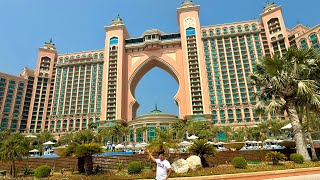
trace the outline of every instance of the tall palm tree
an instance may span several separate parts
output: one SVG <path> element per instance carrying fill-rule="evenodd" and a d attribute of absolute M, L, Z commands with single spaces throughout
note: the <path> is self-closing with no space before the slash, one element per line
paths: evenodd
<path fill-rule="evenodd" d="M 16 173 L 15 162 L 20 160 L 24 157 L 28 156 L 29 154 L 30 147 L 30 143 L 28 139 L 21 134 L 16 133 L 8 137 L 3 142 L 0 147 L 0 157 L 1 161 L 6 162 L 11 162 L 10 169 L 10 175 L 14 176 L 15 178 Z"/>
<path fill-rule="evenodd" d="M 299 120 L 297 109 L 297 104 L 301 101 L 320 107 L 319 83 L 313 78 L 314 70 L 314 64 L 319 64 L 319 59 L 315 51 L 311 49 L 300 49 L 290 48 L 284 56 L 276 54 L 271 57 L 267 56 L 261 58 L 257 61 L 255 71 L 250 77 L 254 85 L 256 85 L 261 91 L 257 94 L 261 101 L 257 105 L 257 109 L 264 110 L 268 113 L 278 113 L 283 114 L 285 109 L 288 114 L 292 125 L 298 153 L 302 155 L 306 161 L 310 161 L 310 157 L 307 150 L 303 128 Z"/>

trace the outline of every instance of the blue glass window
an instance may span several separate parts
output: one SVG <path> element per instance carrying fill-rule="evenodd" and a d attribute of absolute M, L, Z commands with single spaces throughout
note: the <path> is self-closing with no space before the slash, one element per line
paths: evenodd
<path fill-rule="evenodd" d="M 111 45 L 118 44 L 118 38 L 116 37 L 112 37 L 110 40 L 109 44 Z"/>
<path fill-rule="evenodd" d="M 190 27 L 186 29 L 186 35 L 195 35 L 195 29 L 191 27 Z"/>

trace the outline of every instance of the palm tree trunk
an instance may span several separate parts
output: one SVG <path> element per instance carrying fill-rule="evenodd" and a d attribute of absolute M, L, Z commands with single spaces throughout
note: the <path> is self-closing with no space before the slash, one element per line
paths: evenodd
<path fill-rule="evenodd" d="M 287 98 L 286 101 L 286 110 L 290 118 L 290 119 L 292 126 L 296 144 L 297 153 L 302 155 L 305 161 L 310 161 L 311 159 L 309 155 L 304 137 L 304 134 L 302 126 L 299 120 L 299 119 L 295 104 L 295 100 L 292 98 Z"/>
<path fill-rule="evenodd" d="M 311 121 L 309 113 L 309 109 L 307 106 L 306 110 L 307 124 L 307 135 L 310 142 L 311 148 L 311 150 L 312 160 L 316 160 L 318 159 L 316 153 L 312 137 L 310 131 L 310 121 Z"/>
<path fill-rule="evenodd" d="M 92 156 L 85 156 L 84 159 L 84 168 L 87 176 L 88 175 L 89 175 L 93 173 L 93 165 Z"/>

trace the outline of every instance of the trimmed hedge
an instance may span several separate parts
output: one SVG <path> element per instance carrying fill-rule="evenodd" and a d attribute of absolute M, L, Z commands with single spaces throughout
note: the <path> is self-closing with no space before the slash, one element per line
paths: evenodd
<path fill-rule="evenodd" d="M 133 161 L 129 163 L 128 168 L 128 173 L 131 174 L 137 174 L 141 172 L 142 170 L 143 168 L 144 170 L 144 164 L 141 162 L 135 161 Z"/>
<path fill-rule="evenodd" d="M 34 175 L 36 178 L 40 178 L 49 177 L 51 172 L 51 167 L 47 165 L 44 165 L 37 167 L 34 172 Z"/>
<path fill-rule="evenodd" d="M 302 164 L 304 161 L 303 156 L 302 155 L 297 153 L 294 153 L 290 155 L 290 160 L 295 162 L 296 163 Z"/>
<path fill-rule="evenodd" d="M 234 159 L 233 157 L 232 164 L 235 168 L 239 168 L 244 169 L 247 167 L 247 160 L 246 162 L 245 158 L 241 157 L 235 157 Z"/>

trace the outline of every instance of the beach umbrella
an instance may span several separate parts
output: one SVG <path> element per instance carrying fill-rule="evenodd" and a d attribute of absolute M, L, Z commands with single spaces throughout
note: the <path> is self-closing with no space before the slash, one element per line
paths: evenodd
<path fill-rule="evenodd" d="M 187 141 L 184 141 L 179 144 L 182 146 L 189 146 L 191 143 Z"/>
<path fill-rule="evenodd" d="M 130 149 L 134 148 L 134 146 L 130 144 L 125 147 L 129 149 Z"/>
<path fill-rule="evenodd" d="M 41 152 L 39 150 L 35 149 L 29 151 L 30 153 L 34 153 Z"/>
<path fill-rule="evenodd" d="M 144 142 L 140 144 L 140 145 L 144 147 L 148 145 L 148 144 Z"/>
<path fill-rule="evenodd" d="M 283 130 L 287 129 L 291 129 L 292 128 L 292 124 L 290 123 L 286 125 L 281 128 Z"/>
<path fill-rule="evenodd" d="M 50 141 L 46 141 L 48 142 L 43 143 L 43 145 L 54 145 L 55 143 Z"/>
<path fill-rule="evenodd" d="M 195 139 L 196 139 L 200 138 L 194 135 L 191 136 L 186 139 L 194 140 Z"/>
<path fill-rule="evenodd" d="M 29 134 L 31 135 L 27 135 L 24 137 L 31 138 L 37 138 L 37 136 L 35 135 Z"/>
<path fill-rule="evenodd" d="M 125 146 L 121 144 L 119 144 L 114 147 L 117 149 L 123 149 Z"/>
<path fill-rule="evenodd" d="M 135 148 L 139 148 L 137 149 L 142 148 L 144 147 L 140 144 L 136 144 L 135 147 Z"/>

